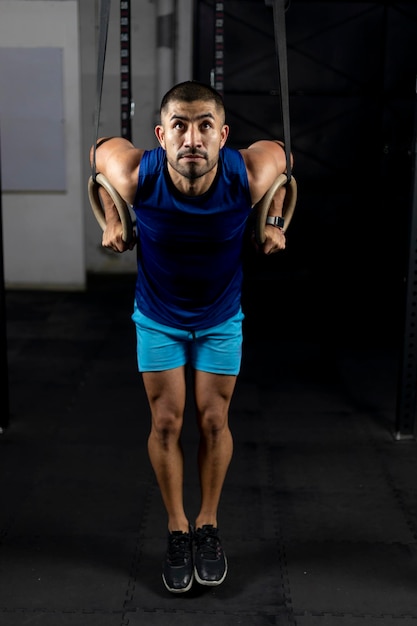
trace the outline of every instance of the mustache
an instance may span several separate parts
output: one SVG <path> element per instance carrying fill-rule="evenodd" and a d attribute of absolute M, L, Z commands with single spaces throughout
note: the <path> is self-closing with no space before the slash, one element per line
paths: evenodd
<path fill-rule="evenodd" d="M 207 159 L 207 152 L 204 151 L 197 148 L 191 148 L 193 149 L 184 150 L 180 150 L 177 155 L 178 160 L 179 159 L 190 155 L 195 156 L 195 155 L 203 157 L 205 159 Z"/>

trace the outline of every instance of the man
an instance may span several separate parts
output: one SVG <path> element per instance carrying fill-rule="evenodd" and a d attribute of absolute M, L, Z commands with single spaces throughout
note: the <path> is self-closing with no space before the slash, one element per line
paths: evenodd
<path fill-rule="evenodd" d="M 149 457 L 158 482 L 168 518 L 168 545 L 163 564 L 163 581 L 169 592 L 180 593 L 190 590 L 194 579 L 200 584 L 210 586 L 222 583 L 227 574 L 227 560 L 219 537 L 217 514 L 222 488 L 232 455 L 233 443 L 228 423 L 228 412 L 241 362 L 242 330 L 241 290 L 242 286 L 242 248 L 250 214 L 276 178 L 286 170 L 285 152 L 280 142 L 261 140 L 239 151 L 224 147 L 229 133 L 222 97 L 209 86 L 193 81 L 188 81 L 172 87 L 162 99 L 159 124 L 154 128 L 160 147 L 149 151 L 137 148 L 123 138 L 103 138 L 98 141 L 96 151 L 96 171 L 102 173 L 128 204 L 132 205 L 136 215 L 138 254 L 138 271 L 132 320 L 136 323 L 138 368 L 141 373 L 151 412 L 151 428 L 148 443 Z M 191 526 L 183 505 L 183 456 L 181 434 L 186 396 L 186 369 L 191 369 L 196 415 L 200 436 L 198 463 L 201 492 L 200 510 Z M 99 190 L 106 221 L 102 245 L 119 253 L 134 247 L 136 240 L 127 245 L 122 238 L 122 226 L 116 209 L 105 189 Z M 280 227 L 267 223 L 262 253 L 269 254 L 285 249 L 285 234 Z M 281 186 L 271 204 L 269 217 L 281 216 L 286 187 Z"/>

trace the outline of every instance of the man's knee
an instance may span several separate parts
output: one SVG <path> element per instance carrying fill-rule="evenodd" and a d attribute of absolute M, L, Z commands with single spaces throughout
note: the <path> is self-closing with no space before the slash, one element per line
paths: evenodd
<path fill-rule="evenodd" d="M 166 414 L 158 417 L 153 417 L 152 422 L 151 433 L 159 440 L 164 443 L 168 443 L 170 441 L 178 439 L 181 433 L 183 421 L 182 417 L 178 417 L 174 415 Z"/>
<path fill-rule="evenodd" d="M 209 410 L 204 413 L 200 418 L 200 430 L 203 436 L 209 439 L 215 440 L 220 438 L 228 429 L 228 416 L 222 412 L 218 412 Z"/>

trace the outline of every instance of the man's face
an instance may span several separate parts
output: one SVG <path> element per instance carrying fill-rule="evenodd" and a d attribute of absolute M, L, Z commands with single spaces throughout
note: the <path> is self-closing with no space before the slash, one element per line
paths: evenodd
<path fill-rule="evenodd" d="M 166 151 L 168 164 L 177 174 L 192 181 L 204 176 L 215 168 L 218 162 L 219 151 L 225 143 L 228 135 L 228 128 L 224 123 L 223 113 L 218 111 L 214 101 L 195 101 L 190 103 L 179 101 L 172 101 L 162 113 L 161 125 L 157 126 L 155 130 L 156 135 L 161 145 Z"/>

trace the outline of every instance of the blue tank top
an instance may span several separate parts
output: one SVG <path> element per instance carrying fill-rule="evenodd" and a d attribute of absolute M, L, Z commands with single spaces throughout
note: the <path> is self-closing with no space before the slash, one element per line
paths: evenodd
<path fill-rule="evenodd" d="M 173 185 L 168 175 L 164 150 L 160 147 L 144 153 L 140 166 L 138 186 L 133 207 L 135 212 L 138 234 L 138 271 L 135 295 L 138 308 L 146 316 L 160 323 L 180 329 L 199 330 L 220 324 L 238 312 L 240 306 L 243 274 L 242 263 L 242 249 L 247 221 L 252 209 L 246 168 L 241 154 L 236 150 L 224 147 L 220 152 L 218 173 L 210 189 L 203 195 L 192 197 L 181 194 Z"/>

